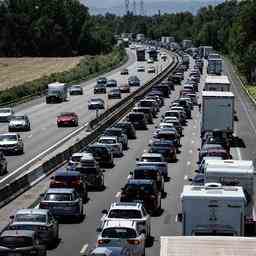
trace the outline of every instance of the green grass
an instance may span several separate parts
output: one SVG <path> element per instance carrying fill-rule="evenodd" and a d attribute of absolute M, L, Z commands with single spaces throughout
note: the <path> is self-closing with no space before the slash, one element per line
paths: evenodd
<path fill-rule="evenodd" d="M 128 58 L 124 49 L 122 48 L 115 48 L 111 53 L 104 55 L 89 56 L 85 56 L 76 67 L 70 70 L 59 73 L 54 73 L 29 82 L 25 82 L 24 84 L 1 91 L 0 92 L 0 106 L 9 105 L 14 105 L 21 102 L 25 102 L 35 96 L 43 95 L 46 90 L 49 83 L 57 81 L 66 83 L 71 84 L 77 83 L 88 80 L 99 75 L 107 72 L 120 65 L 125 62 Z"/>
<path fill-rule="evenodd" d="M 246 88 L 251 96 L 256 100 L 256 85 L 247 85 Z"/>

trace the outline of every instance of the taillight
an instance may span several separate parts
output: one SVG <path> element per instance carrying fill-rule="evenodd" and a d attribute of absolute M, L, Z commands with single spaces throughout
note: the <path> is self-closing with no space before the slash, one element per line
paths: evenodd
<path fill-rule="evenodd" d="M 101 239 L 97 241 L 97 243 L 98 245 L 107 244 L 112 240 L 109 239 Z"/>
<path fill-rule="evenodd" d="M 44 231 L 49 229 L 45 226 L 39 226 L 38 229 L 40 230 L 44 230 Z"/>
<path fill-rule="evenodd" d="M 138 245 L 142 242 L 140 240 L 134 239 L 128 239 L 127 242 L 132 245 Z"/>

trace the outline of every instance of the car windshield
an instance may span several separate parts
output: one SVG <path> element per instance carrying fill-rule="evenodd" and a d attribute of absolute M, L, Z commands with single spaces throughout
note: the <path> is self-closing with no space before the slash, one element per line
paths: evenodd
<path fill-rule="evenodd" d="M 176 135 L 173 133 L 158 133 L 157 136 L 157 138 L 162 139 L 175 140 L 176 139 Z"/>
<path fill-rule="evenodd" d="M 74 85 L 70 88 L 73 89 L 81 89 L 81 86 L 79 85 Z"/>
<path fill-rule="evenodd" d="M 59 176 L 55 176 L 54 179 L 55 181 L 62 182 L 70 182 L 79 181 L 80 179 L 80 177 L 78 176 L 66 176 L 68 175 L 64 176 L 58 175 Z"/>
<path fill-rule="evenodd" d="M 88 150 L 93 154 L 94 157 L 101 156 L 108 153 L 106 152 L 108 151 L 107 148 L 103 147 L 92 147 Z"/>
<path fill-rule="evenodd" d="M 11 113 L 11 110 L 9 109 L 0 109 L 0 113 Z"/>
<path fill-rule="evenodd" d="M 114 139 L 101 139 L 100 138 L 99 143 L 106 144 L 116 144 L 116 140 Z"/>
<path fill-rule="evenodd" d="M 80 162 L 82 156 L 72 156 L 71 159 L 71 161 L 76 162 Z"/>
<path fill-rule="evenodd" d="M 139 104 L 141 107 L 151 107 L 152 106 L 152 102 L 150 101 L 140 101 Z"/>
<path fill-rule="evenodd" d="M 129 116 L 129 120 L 132 121 L 139 121 L 143 120 L 143 115 L 137 114 L 130 114 Z"/>
<path fill-rule="evenodd" d="M 75 115 L 75 113 L 67 112 L 62 112 L 60 115 L 60 117 L 73 116 Z"/>
<path fill-rule="evenodd" d="M 121 136 L 121 133 L 123 132 L 116 130 L 107 130 L 103 133 L 109 136 Z"/>
<path fill-rule="evenodd" d="M 0 238 L 0 246 L 15 248 L 26 247 L 33 246 L 33 241 L 32 237 L 20 236 L 5 236 Z"/>
<path fill-rule="evenodd" d="M 24 120 L 26 118 L 23 116 L 14 116 L 13 115 L 12 120 Z"/>
<path fill-rule="evenodd" d="M 102 237 L 107 238 L 116 238 L 127 239 L 136 238 L 137 236 L 135 230 L 128 228 L 118 227 L 114 227 L 112 228 L 108 228 L 104 229 L 102 233 Z"/>
<path fill-rule="evenodd" d="M 115 89 L 111 89 L 110 92 L 113 93 L 120 93 L 120 92 L 119 88 L 113 88 Z"/>
<path fill-rule="evenodd" d="M 45 200 L 50 201 L 72 201 L 73 199 L 72 194 L 68 193 L 62 193 L 64 194 L 56 193 L 47 193 L 45 197 Z"/>
<path fill-rule="evenodd" d="M 130 219 L 138 219 L 142 218 L 141 212 L 138 210 L 121 209 L 114 209 L 110 211 L 108 215 L 108 218 L 113 218 Z"/>
<path fill-rule="evenodd" d="M 151 147 L 149 151 L 149 152 L 154 153 L 158 153 L 163 154 L 167 152 L 167 149 L 163 147 Z"/>
<path fill-rule="evenodd" d="M 153 157 L 142 157 L 141 160 L 143 162 L 160 162 L 163 160 L 159 157 L 155 157 L 151 156 Z"/>
<path fill-rule="evenodd" d="M 147 193 L 154 193 L 153 188 L 151 184 L 142 184 L 144 183 L 140 184 L 133 183 L 131 184 L 127 184 L 124 190 L 129 194 L 137 194 L 139 192 L 144 193 L 142 192 Z"/>
<path fill-rule="evenodd" d="M 96 86 L 96 87 L 105 88 L 105 84 L 103 83 L 98 83 Z"/>
<path fill-rule="evenodd" d="M 157 172 L 153 170 L 149 170 L 145 169 L 143 170 L 135 170 L 134 173 L 134 178 L 137 179 L 151 179 L 155 180 L 157 176 Z"/>
<path fill-rule="evenodd" d="M 15 216 L 15 220 L 13 221 L 18 222 L 41 222 L 45 223 L 46 221 L 46 215 L 44 214 L 16 214 Z"/>
<path fill-rule="evenodd" d="M 101 104 L 102 100 L 103 99 L 97 98 L 93 98 L 92 97 L 91 102 L 100 102 Z"/>
<path fill-rule="evenodd" d="M 9 135 L 5 134 L 7 135 L 0 135 L 0 141 L 17 141 L 17 136 L 15 135 L 7 134 Z"/>

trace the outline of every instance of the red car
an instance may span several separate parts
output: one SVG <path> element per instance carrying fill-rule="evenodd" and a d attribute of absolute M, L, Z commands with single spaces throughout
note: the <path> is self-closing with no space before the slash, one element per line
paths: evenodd
<path fill-rule="evenodd" d="M 58 127 L 67 126 L 78 126 L 78 117 L 76 113 L 72 112 L 64 112 L 66 113 L 61 113 L 57 118 L 57 123 Z"/>

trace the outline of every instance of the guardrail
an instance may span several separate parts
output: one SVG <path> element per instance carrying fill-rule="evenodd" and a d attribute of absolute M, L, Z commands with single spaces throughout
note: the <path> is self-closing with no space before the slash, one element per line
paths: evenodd
<path fill-rule="evenodd" d="M 80 151 L 86 146 L 92 142 L 108 127 L 119 119 L 132 108 L 137 100 L 145 95 L 152 87 L 155 83 L 160 82 L 172 71 L 176 68 L 179 62 L 178 57 L 174 55 L 173 61 L 163 72 L 141 87 L 103 113 L 97 118 L 90 123 L 94 128 L 92 132 L 72 145 L 65 149 L 61 152 L 56 154 L 51 153 L 45 160 L 42 160 L 33 166 L 28 168 L 25 174 L 22 171 L 22 174 L 0 189 L 0 207 L 2 207 L 9 202 L 19 195 L 33 186 L 45 177 L 65 163 L 73 153 Z"/>

